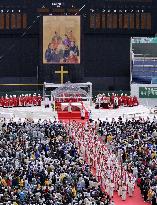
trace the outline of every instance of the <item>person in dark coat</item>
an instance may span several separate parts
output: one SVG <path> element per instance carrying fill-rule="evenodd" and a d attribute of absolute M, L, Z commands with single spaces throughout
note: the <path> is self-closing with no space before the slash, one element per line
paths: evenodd
<path fill-rule="evenodd" d="M 52 61 L 53 57 L 53 53 L 54 53 L 52 49 L 51 48 L 51 43 L 49 43 L 48 47 L 45 52 L 45 59 L 48 63 Z"/>

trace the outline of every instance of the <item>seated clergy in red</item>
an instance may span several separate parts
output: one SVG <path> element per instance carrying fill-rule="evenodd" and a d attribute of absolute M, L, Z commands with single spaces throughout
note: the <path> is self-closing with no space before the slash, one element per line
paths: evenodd
<path fill-rule="evenodd" d="M 16 106 L 20 106 L 20 97 L 18 96 L 16 97 L 15 95 L 15 102 L 17 103 L 14 103 L 18 105 Z"/>
<path fill-rule="evenodd" d="M 113 105 L 114 104 L 114 100 L 115 94 L 113 92 L 110 98 L 111 98 L 111 104 Z"/>
<path fill-rule="evenodd" d="M 23 105 L 24 107 L 27 106 L 27 96 L 25 94 L 23 97 Z"/>
<path fill-rule="evenodd" d="M 81 102 L 82 100 L 81 96 L 78 94 L 77 99 L 78 102 Z"/>
<path fill-rule="evenodd" d="M 128 106 L 128 97 L 126 93 L 125 96 L 122 97 L 123 105 L 124 106 Z"/>
<path fill-rule="evenodd" d="M 33 95 L 33 105 L 36 106 L 37 104 L 37 97 L 35 92 Z"/>
<path fill-rule="evenodd" d="M 110 101 L 110 97 L 105 97 L 107 96 L 103 95 L 102 107 L 106 109 L 109 109 Z"/>
<path fill-rule="evenodd" d="M 24 102 L 24 97 L 22 93 L 22 97 L 20 94 L 19 101 L 19 105 L 23 107 L 25 103 Z"/>
<path fill-rule="evenodd" d="M 25 108 L 28 104 L 28 95 L 26 95 L 28 94 L 24 95 L 23 100 Z"/>
<path fill-rule="evenodd" d="M 120 97 L 119 95 L 118 98 L 118 104 L 120 107 L 123 103 L 123 92 Z"/>
<path fill-rule="evenodd" d="M 6 96 L 4 99 L 4 103 L 3 107 L 9 107 L 9 99 L 7 95 Z"/>
<path fill-rule="evenodd" d="M 31 94 L 27 94 L 26 96 L 25 94 L 25 105 L 28 106 L 32 106 L 33 104 L 33 96 L 32 98 Z"/>
<path fill-rule="evenodd" d="M 13 95 L 13 107 L 15 107 L 19 106 L 19 98 L 16 97 L 16 95 Z"/>
<path fill-rule="evenodd" d="M 136 96 L 134 96 L 133 99 L 133 104 L 134 106 L 138 106 L 139 104 L 138 100 Z"/>
<path fill-rule="evenodd" d="M 14 107 L 14 103 L 13 98 L 10 94 L 9 101 L 9 107 Z"/>
<path fill-rule="evenodd" d="M 3 95 L 0 99 L 0 107 L 3 107 L 4 105 L 4 100 Z"/>
<path fill-rule="evenodd" d="M 33 104 L 33 98 L 30 93 L 27 99 L 29 107 L 30 106 L 34 105 Z"/>
<path fill-rule="evenodd" d="M 127 103 L 128 107 L 133 107 L 133 98 L 130 96 L 129 95 Z"/>
<path fill-rule="evenodd" d="M 42 96 L 41 98 L 40 94 L 38 94 L 37 99 L 37 106 L 41 106 Z"/>

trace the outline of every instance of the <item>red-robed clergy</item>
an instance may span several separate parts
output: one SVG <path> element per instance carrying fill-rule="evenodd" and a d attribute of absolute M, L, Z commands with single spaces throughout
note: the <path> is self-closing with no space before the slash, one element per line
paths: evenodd
<path fill-rule="evenodd" d="M 23 107 L 24 105 L 24 96 L 21 96 L 20 94 L 19 101 L 19 105 Z"/>
<path fill-rule="evenodd" d="M 18 96 L 16 97 L 15 97 L 17 101 L 17 106 L 20 106 L 20 97 Z"/>
<path fill-rule="evenodd" d="M 27 96 L 23 96 L 23 106 L 27 106 Z"/>
<path fill-rule="evenodd" d="M 124 96 L 123 97 L 123 106 L 128 106 L 128 96 L 126 95 Z"/>
<path fill-rule="evenodd" d="M 122 94 L 121 96 L 117 96 L 118 98 L 118 106 L 121 106 L 123 103 L 123 99 Z"/>
<path fill-rule="evenodd" d="M 32 106 L 33 104 L 33 98 L 30 94 L 28 97 L 28 102 L 29 106 Z"/>
<path fill-rule="evenodd" d="M 3 95 L 0 99 L 0 107 L 3 107 L 4 105 L 4 99 Z"/>
<path fill-rule="evenodd" d="M 133 107 L 133 99 L 130 95 L 128 98 L 127 105 L 129 107 Z"/>
<path fill-rule="evenodd" d="M 13 96 L 13 107 L 15 107 L 19 106 L 19 99 L 15 96 Z"/>
<path fill-rule="evenodd" d="M 14 107 L 14 103 L 13 98 L 14 97 L 10 96 L 9 101 L 9 107 Z"/>
<path fill-rule="evenodd" d="M 30 105 L 29 102 L 29 96 L 27 94 L 25 97 L 25 106 L 29 106 Z"/>
<path fill-rule="evenodd" d="M 36 106 L 37 104 L 37 97 L 35 93 L 33 96 L 33 105 Z"/>
<path fill-rule="evenodd" d="M 41 106 L 42 96 L 41 98 L 40 93 L 37 97 L 37 105 L 40 106 Z"/>
<path fill-rule="evenodd" d="M 133 104 L 134 106 L 138 106 L 139 104 L 138 100 L 136 96 L 134 96 L 133 99 Z"/>
<path fill-rule="evenodd" d="M 3 107 L 9 107 L 9 98 L 6 96 L 4 99 L 4 103 Z"/>
<path fill-rule="evenodd" d="M 112 93 L 111 98 L 111 103 L 113 106 L 114 103 L 114 99 L 115 95 L 116 94 Z"/>
<path fill-rule="evenodd" d="M 27 95 L 25 95 L 25 99 L 24 100 L 25 106 L 29 106 L 29 96 Z"/>
<path fill-rule="evenodd" d="M 110 97 L 108 97 L 104 96 L 103 99 L 103 103 L 106 109 L 107 108 L 108 110 L 110 103 Z"/>

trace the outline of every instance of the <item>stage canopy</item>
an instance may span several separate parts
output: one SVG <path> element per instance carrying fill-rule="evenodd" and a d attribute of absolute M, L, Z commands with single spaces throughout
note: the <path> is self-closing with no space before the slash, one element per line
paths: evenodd
<path fill-rule="evenodd" d="M 89 98 L 89 94 L 84 90 L 79 87 L 78 85 L 68 82 L 62 85 L 62 86 L 57 88 L 53 91 L 51 93 L 52 96 L 56 98 L 61 98 L 65 97 L 76 98 L 80 97 L 83 98 Z"/>

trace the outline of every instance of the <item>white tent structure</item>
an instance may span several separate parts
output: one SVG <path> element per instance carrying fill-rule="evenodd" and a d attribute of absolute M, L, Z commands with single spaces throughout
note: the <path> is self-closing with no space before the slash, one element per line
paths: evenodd
<path fill-rule="evenodd" d="M 51 102 L 55 102 L 56 99 L 66 99 L 66 97 L 67 96 L 68 96 L 67 98 L 71 98 L 76 99 L 76 101 L 80 98 L 84 101 L 88 101 L 91 107 L 92 105 L 92 84 L 91 82 L 83 83 L 74 83 L 68 82 L 64 84 L 60 84 L 48 83 L 45 82 L 43 88 L 43 97 L 44 101 L 47 97 L 50 97 L 51 101 Z M 51 89 L 51 94 L 48 94 L 48 89 Z"/>

